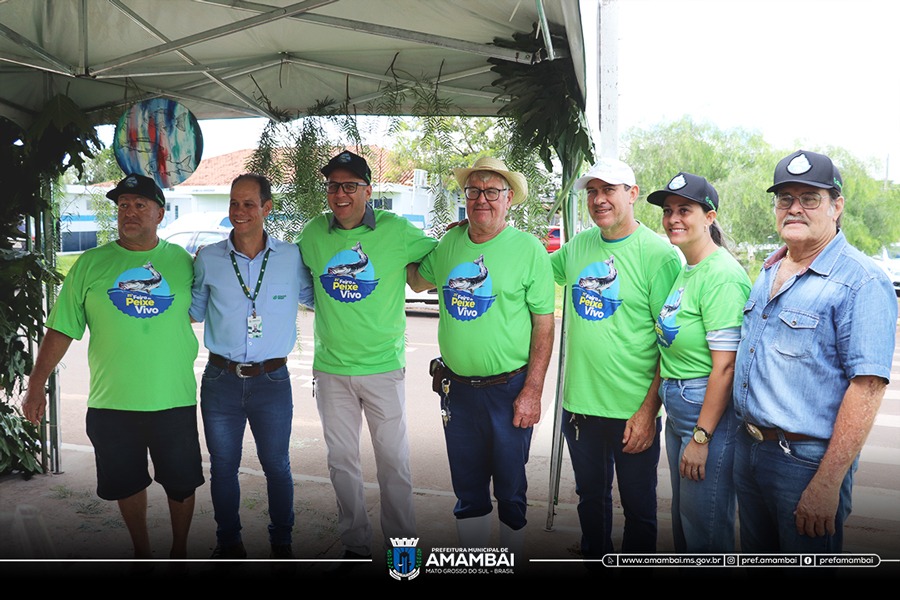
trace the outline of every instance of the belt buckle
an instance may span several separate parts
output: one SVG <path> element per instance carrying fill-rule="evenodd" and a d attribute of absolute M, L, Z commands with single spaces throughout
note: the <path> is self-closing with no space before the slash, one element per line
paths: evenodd
<path fill-rule="evenodd" d="M 251 376 L 242 374 L 242 369 L 246 367 L 252 367 L 254 363 L 239 363 L 235 365 L 235 375 L 241 379 L 253 377 Z"/>
<path fill-rule="evenodd" d="M 764 436 L 761 430 L 755 425 L 749 422 L 745 422 L 745 428 L 749 435 L 756 440 L 760 442 L 764 441 Z"/>

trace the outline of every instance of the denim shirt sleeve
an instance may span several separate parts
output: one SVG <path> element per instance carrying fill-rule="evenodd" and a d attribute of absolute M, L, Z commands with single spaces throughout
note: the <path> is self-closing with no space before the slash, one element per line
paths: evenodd
<path fill-rule="evenodd" d="M 893 287 L 886 277 L 879 277 L 880 273 L 876 273 L 861 282 L 852 297 L 848 308 L 842 317 L 838 327 L 838 343 L 845 374 L 848 379 L 864 375 L 879 376 L 889 383 L 895 340 L 897 316 L 897 301 Z"/>

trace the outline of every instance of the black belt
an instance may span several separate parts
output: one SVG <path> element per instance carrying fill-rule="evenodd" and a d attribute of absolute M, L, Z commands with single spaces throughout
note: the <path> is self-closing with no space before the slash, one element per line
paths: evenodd
<path fill-rule="evenodd" d="M 787 441 L 824 441 L 808 435 L 784 431 L 777 428 L 769 428 L 756 425 L 748 422 L 744 422 L 744 427 L 749 435 L 758 441 L 780 441 L 782 438 Z"/>
<path fill-rule="evenodd" d="M 234 373 L 238 378 L 248 378 L 271 372 L 285 365 L 287 361 L 286 357 L 270 359 L 259 363 L 241 363 L 230 361 L 219 355 L 210 353 L 208 359 L 210 363 L 219 368 L 224 369 L 230 373 Z"/>
<path fill-rule="evenodd" d="M 449 378 L 454 381 L 460 382 L 475 388 L 479 388 L 508 383 L 512 377 L 527 370 L 527 364 L 518 369 L 505 373 L 493 376 L 479 377 L 467 377 L 459 375 L 447 369 L 446 373 Z"/>

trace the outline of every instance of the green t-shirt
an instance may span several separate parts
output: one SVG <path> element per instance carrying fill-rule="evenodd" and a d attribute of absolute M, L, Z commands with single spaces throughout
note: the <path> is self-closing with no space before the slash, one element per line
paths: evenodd
<path fill-rule="evenodd" d="M 315 338 L 314 369 L 337 375 L 367 375 L 387 372 L 405 367 L 404 348 L 406 264 L 422 260 L 438 242 L 427 236 L 406 219 L 386 211 L 374 210 L 376 229 L 363 225 L 350 230 L 335 228 L 329 231 L 330 213 L 315 218 L 305 226 L 298 239 L 303 260 L 312 275 L 315 299 Z"/>
<path fill-rule="evenodd" d="M 682 270 L 672 287 L 662 310 L 657 318 L 656 331 L 661 358 L 660 363 L 661 376 L 666 378 L 689 379 L 709 376 L 712 369 L 712 361 L 706 336 L 707 332 L 741 326 L 744 306 L 748 298 L 751 285 L 747 273 L 727 250 L 720 248 L 689 270 Z"/>
<path fill-rule="evenodd" d="M 656 343 L 655 321 L 680 267 L 680 260 L 671 245 L 642 224 L 637 230 L 623 240 L 605 241 L 598 226 L 581 232 L 550 257 L 556 282 L 567 286 L 568 320 L 566 335 L 566 362 L 564 384 L 564 408 L 573 413 L 621 419 L 629 419 L 641 405 L 655 376 L 659 353 Z"/>
<path fill-rule="evenodd" d="M 496 375 L 518 369 L 528 363 L 532 327 L 531 314 L 553 314 L 555 301 L 553 281 L 547 251 L 534 236 L 508 226 L 491 240 L 480 244 L 473 243 L 468 236 L 468 225 L 450 229 L 442 239 L 436 250 L 423 260 L 419 270 L 422 277 L 436 284 L 439 290 L 440 317 L 438 335 L 441 352 L 446 365 L 457 374 L 471 377 Z"/>
<path fill-rule="evenodd" d="M 58 298 L 47 320 L 47 327 L 75 339 L 82 339 L 86 326 L 90 331 L 88 358 L 90 373 L 90 388 L 88 406 L 92 408 L 138 411 L 157 411 L 196 404 L 196 380 L 193 368 L 198 351 L 198 340 L 191 327 L 189 315 L 193 269 L 191 256 L 180 247 L 161 240 L 151 251 L 128 251 L 114 242 L 85 252 L 74 264 L 66 277 Z"/>

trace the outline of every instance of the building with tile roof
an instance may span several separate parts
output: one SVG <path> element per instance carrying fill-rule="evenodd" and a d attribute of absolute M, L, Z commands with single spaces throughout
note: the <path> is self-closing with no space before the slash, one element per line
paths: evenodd
<path fill-rule="evenodd" d="M 245 167 L 253 149 L 244 149 L 202 160 L 192 175 L 182 183 L 166 190 L 167 214 L 160 228 L 170 227 L 179 218 L 192 214 L 191 222 L 202 220 L 197 213 L 207 213 L 211 220 L 219 221 L 222 213 L 227 213 L 231 181 L 247 171 Z M 428 187 L 427 172 L 397 165 L 390 160 L 390 154 L 383 148 L 369 145 L 366 149 L 366 157 L 373 172 L 372 205 L 403 215 L 422 229 L 430 227 L 433 196 Z M 61 251 L 79 251 L 96 246 L 98 225 L 93 207 L 98 202 L 106 202 L 105 193 L 114 186 L 114 181 L 92 185 L 67 185 L 65 197 L 61 204 Z"/>

